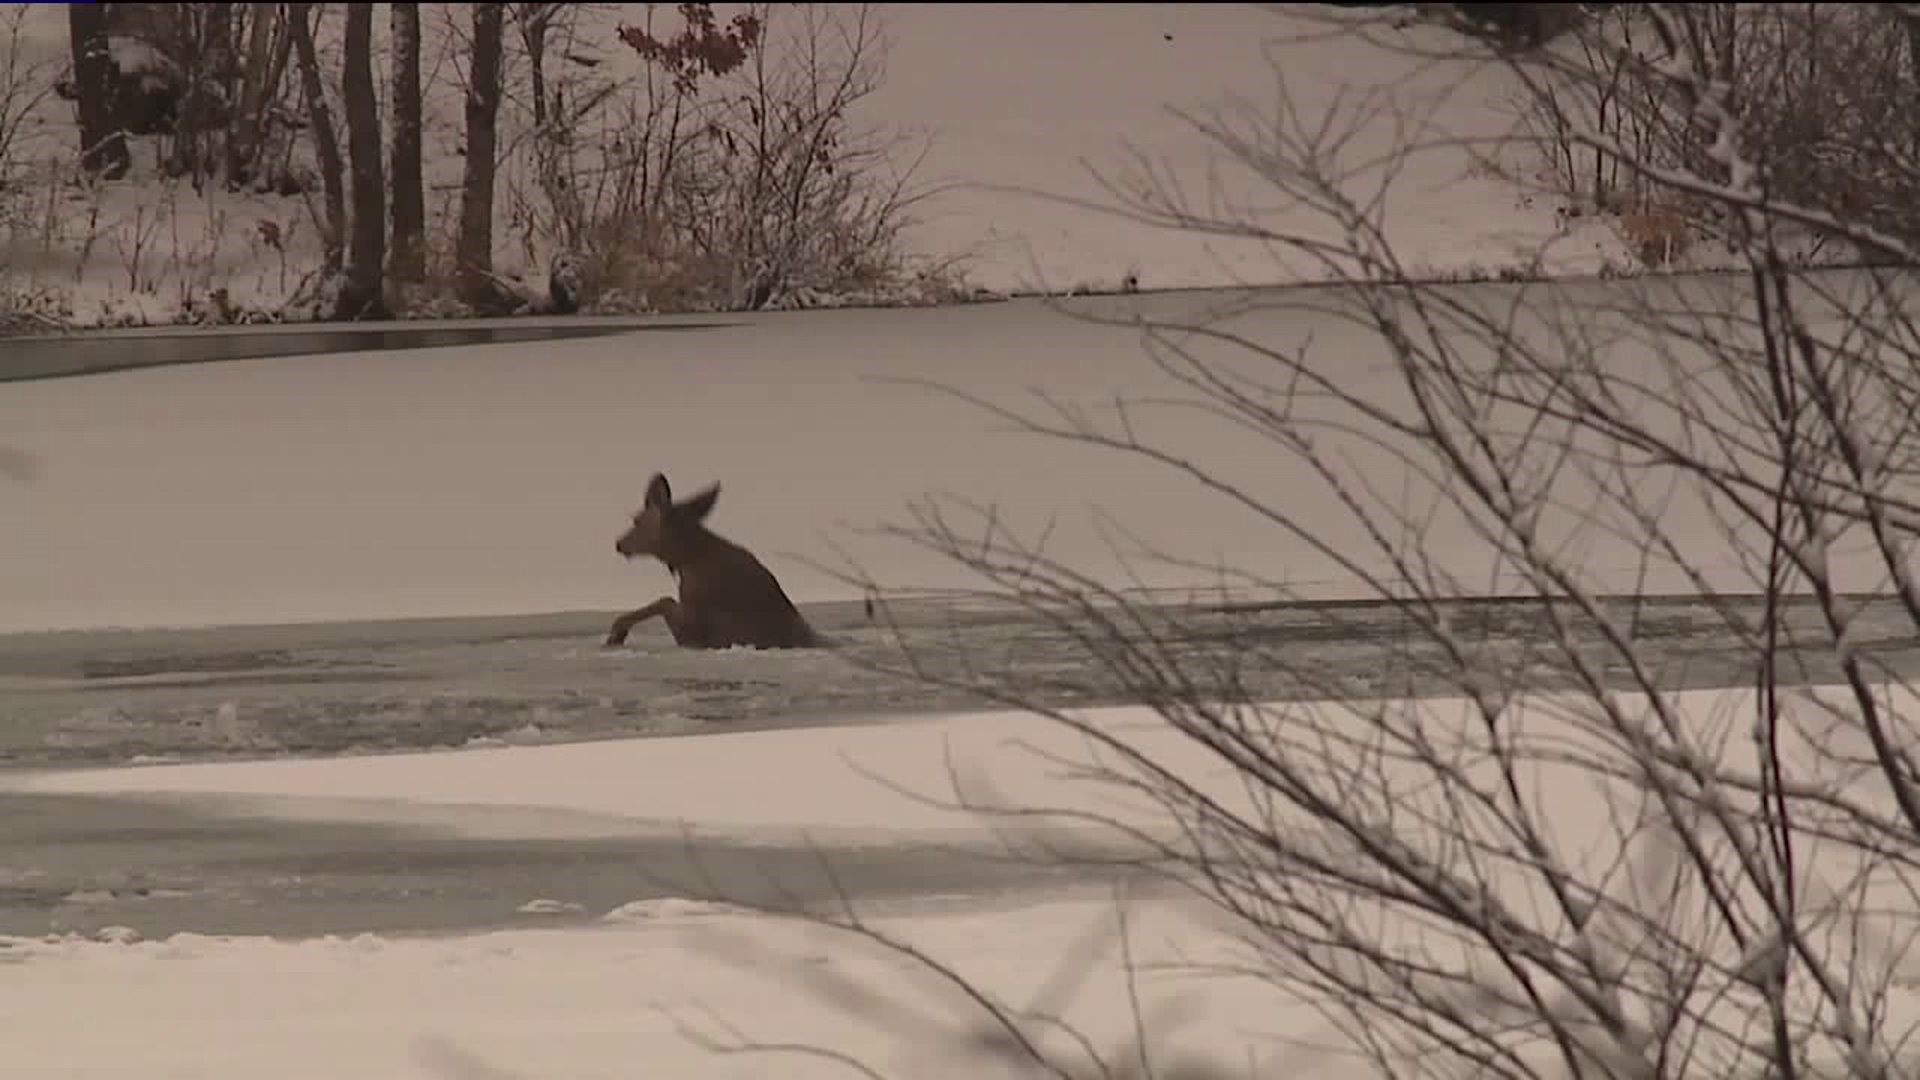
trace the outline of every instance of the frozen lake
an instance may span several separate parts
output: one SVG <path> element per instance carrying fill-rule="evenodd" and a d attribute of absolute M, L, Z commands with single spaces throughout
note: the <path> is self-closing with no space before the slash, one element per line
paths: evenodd
<path fill-rule="evenodd" d="M 689 652 L 673 648 L 656 626 L 616 651 L 598 645 L 606 618 L 599 613 L 199 630 L 87 632 L 0 636 L 0 758 L 18 769 L 143 761 L 315 756 L 858 723 L 897 723 L 981 707 L 979 697 L 873 671 L 897 663 L 904 643 L 937 674 L 1021 680 L 1044 705 L 1083 706 L 1125 701 L 1061 631 L 1021 612 L 925 601 L 900 606 L 893 632 L 868 623 L 860 604 L 810 605 L 809 617 L 847 642 L 844 652 Z M 800 846 L 655 835 L 476 839 L 413 823 L 275 821 L 227 811 L 218 801 L 9 792 L 0 769 L 0 937 L 129 926 L 152 938 L 179 931 L 307 936 L 328 933 L 428 933 L 583 921 L 628 901 L 714 894 L 776 906 L 832 905 L 851 895 L 866 905 L 1061 893 L 1122 877 L 1121 869 L 1074 862 L 1070 846 L 1041 861 L 910 844 Z M 1400 616 L 1383 605 L 1321 604 L 1245 610 L 1160 608 L 1187 627 L 1175 646 L 1188 659 L 1233 650 L 1252 695 L 1271 699 L 1410 693 L 1441 696 L 1457 688 L 1420 670 L 1432 651 L 1413 647 Z M 1611 615 L 1630 624 L 1667 687 L 1690 689 L 1750 686 L 1752 660 L 1730 642 L 1721 613 L 1689 597 L 1615 601 Z M 1565 686 L 1564 665 L 1541 652 L 1548 616 L 1535 601 L 1489 601 L 1454 605 L 1447 621 L 1485 660 L 1537 687 Z M 1857 644 L 1895 673 L 1920 674 L 1920 638 L 1890 601 L 1867 609 Z M 1792 632 L 1819 639 L 1811 610 L 1789 615 Z M 1805 681 L 1833 682 L 1833 671 L 1812 670 Z M 713 798 L 752 801 L 746 789 Z"/>
<path fill-rule="evenodd" d="M 1036 394 L 1100 420 L 1124 397 L 1141 435 L 1271 504 L 1325 516 L 1328 542 L 1366 553 L 1367 536 L 1340 518 L 1313 472 L 1263 439 L 1169 397 L 1191 396 L 1149 358 L 1134 319 L 1204 321 L 1282 351 L 1302 350 L 1351 387 L 1390 393 L 1395 376 L 1377 333 L 1355 319 L 1353 294 L 1332 287 L 1126 296 L 910 309 L 759 313 L 692 331 L 240 360 L 6 384 L 0 391 L 0 435 L 36 463 L 32 482 L 0 491 L 0 631 L 507 616 L 604 609 L 651 600 L 667 582 L 657 567 L 624 564 L 611 549 L 653 471 L 666 471 L 680 490 L 722 483 L 714 528 L 756 550 L 801 602 L 859 600 L 838 572 L 857 566 L 892 591 L 935 593 L 979 585 L 948 558 L 873 531 L 905 522 L 917 500 L 948 495 L 992 506 L 998 524 L 1101 578 L 1176 590 L 1195 586 L 1193 566 L 1230 566 L 1314 599 L 1352 599 L 1370 592 L 1324 554 L 1169 468 L 1108 450 L 1035 437 L 928 384 L 941 384 L 1012 409 L 1040 408 Z M 1462 285 L 1446 295 L 1527 328 L 1569 319 L 1630 377 L 1656 378 L 1661 360 L 1623 313 L 1638 306 L 1720 308 L 1736 301 L 1737 279 L 1701 277 L 1540 285 Z M 1578 520 L 1583 494 L 1570 490 L 1541 526 L 1576 547 L 1593 587 L 1610 592 L 1688 592 L 1685 576 L 1652 567 Z M 1509 591 L 1474 531 L 1442 515 L 1421 536 L 1425 559 L 1472 590 Z M 1722 588 L 1740 592 L 1742 571 L 1700 509 L 1675 499 L 1664 522 L 1701 540 L 1690 556 Z M 1114 525 L 1188 565 L 1121 560 L 1111 546 Z M 1351 460 L 1387 484 L 1405 465 L 1356 443 Z M 1248 356 L 1191 339 L 1197 356 L 1247 368 Z M 1814 275 L 1815 285 L 1847 287 L 1845 274 Z M 1880 582 L 1842 578 L 1841 587 L 1871 592 Z"/>
<path fill-rule="evenodd" d="M 1028 687 L 1035 703 L 1053 706 L 1109 705 L 1126 700 L 1068 633 L 1029 612 L 925 599 L 896 606 L 891 628 L 868 622 L 858 603 L 808 605 L 810 618 L 846 643 L 842 650 L 694 652 L 675 648 L 657 624 L 638 632 L 625 649 L 600 645 L 608 615 L 600 613 L 169 631 L 102 631 L 0 636 L 0 761 L 14 767 L 351 754 L 866 722 L 985 707 L 989 702 L 964 688 L 970 680 Z M 1196 662 L 1233 651 L 1249 695 L 1269 700 L 1457 692 L 1430 672 L 1438 659 L 1386 605 L 1179 606 L 1168 603 L 1154 611 L 1179 623 L 1171 638 L 1179 655 Z M 1634 630 L 1648 657 L 1673 688 L 1738 687 L 1752 681 L 1751 660 L 1732 644 L 1721 612 L 1685 596 L 1615 600 L 1611 615 Z M 1493 665 L 1542 688 L 1565 684 L 1564 664 L 1549 648 L 1549 615 L 1535 600 L 1457 603 L 1447 613 L 1453 632 Z M 1920 643 L 1903 613 L 1891 601 L 1872 604 L 1856 628 L 1858 646 L 1896 670 L 1913 669 Z M 1816 642 L 1822 633 L 1810 608 L 1789 615 L 1792 631 Z M 937 681 L 898 676 L 910 654 Z M 1814 669 L 1794 681 L 1831 682 L 1834 672 Z M 1581 636 L 1599 653 L 1598 637 L 1588 627 Z"/>
<path fill-rule="evenodd" d="M 361 754 L 911 720 L 983 706 L 967 684 L 1024 685 L 1036 704 L 1090 706 L 1127 700 L 1064 630 L 1029 612 L 951 597 L 971 582 L 931 553 L 865 538 L 846 546 L 846 527 L 899 519 L 912 500 L 941 491 L 989 500 L 1029 531 L 1096 507 L 1116 511 L 1146 537 L 1286 583 L 1292 603 L 1181 605 L 1196 583 L 1144 573 L 1155 617 L 1174 616 L 1173 648 L 1194 660 L 1231 652 L 1248 694 L 1269 699 L 1455 693 L 1393 609 L 1272 526 L 1208 500 L 1179 477 L 1112 454 L 1024 437 L 970 407 L 896 379 L 933 379 L 1005 402 L 1039 389 L 1082 407 L 1166 391 L 1132 328 L 1077 319 L 1225 315 L 1242 332 L 1280 346 L 1309 342 L 1349 379 L 1382 379 L 1384 357 L 1366 329 L 1339 319 L 1336 289 L 1076 299 L 1064 314 L 1034 300 L 946 309 L 757 314 L 684 334 L 635 333 L 251 359 L 9 384 L 0 389 L 0 434 L 37 463 L 0 522 L 0 762 L 10 768 Z M 442 930 L 555 918 L 519 906 L 545 898 L 596 910 L 628 899 L 684 894 L 657 879 L 713 866 L 729 888 L 777 887 L 820 900 L 841 887 L 863 896 L 912 898 L 1088 883 L 1087 869 L 999 866 L 912 851 L 842 852 L 840 880 L 823 879 L 805 851 L 646 848 L 628 841 L 479 843 L 412 829 L 236 821 L 207 805 L 0 793 L 0 934 L 108 926 L 273 933 Z M 619 561 L 611 543 L 656 468 L 682 488 L 723 483 L 715 527 L 760 552 L 819 626 L 846 643 L 841 651 L 693 653 L 673 648 L 657 623 L 615 651 L 599 645 L 614 608 L 650 600 L 669 585 L 659 567 Z M 1587 564 L 1669 688 L 1749 686 L 1752 660 L 1733 645 L 1721 610 L 1654 580 L 1622 553 L 1595 546 Z M 1566 682 L 1539 602 L 1484 598 L 1450 606 L 1448 627 L 1511 680 L 1546 689 Z M 1460 288 L 1464 301 L 1544 310 L 1584 304 L 1598 323 L 1652 291 L 1691 290 L 1707 305 L 1736 287 L 1723 278 Z M 1299 498 L 1311 478 L 1200 421 L 1166 417 L 1157 433 L 1278 499 Z M 1891 604 L 1868 608 L 1854 643 L 1894 671 L 1915 674 L 1920 639 Z M 885 586 L 902 591 L 888 625 L 868 621 L 858 594 L 818 567 L 850 549 Z M 1424 537 L 1426 555 L 1496 594 L 1511 585 L 1471 575 L 1485 554 L 1444 524 Z M 1085 521 L 1058 529 L 1055 552 L 1109 582 L 1122 573 Z M 950 686 L 897 677 L 906 650 Z M 1820 637 L 1812 612 L 1795 611 L 1793 632 Z M 1641 343 L 1621 338 L 1620 363 L 1637 363 Z M 1831 682 L 1833 671 L 1809 670 L 1788 679 Z"/>

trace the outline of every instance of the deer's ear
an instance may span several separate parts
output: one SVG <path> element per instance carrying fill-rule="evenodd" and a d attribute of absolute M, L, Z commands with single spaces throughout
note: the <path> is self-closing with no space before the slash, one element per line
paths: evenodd
<path fill-rule="evenodd" d="M 717 483 L 700 491 L 686 500 L 675 505 L 674 512 L 676 517 L 687 521 L 698 522 L 704 520 L 712 510 L 719 494 L 719 487 Z"/>
<path fill-rule="evenodd" d="M 646 490 L 644 505 L 648 507 L 657 507 L 664 508 L 670 505 L 672 500 L 672 494 L 670 485 L 663 473 L 655 473 L 651 479 Z"/>

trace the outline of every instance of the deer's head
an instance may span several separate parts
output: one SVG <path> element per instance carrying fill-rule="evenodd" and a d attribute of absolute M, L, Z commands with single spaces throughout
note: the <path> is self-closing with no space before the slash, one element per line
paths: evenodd
<path fill-rule="evenodd" d="M 673 501 L 671 487 L 665 475 L 656 473 L 649 483 L 642 508 L 634 517 L 632 525 L 616 542 L 616 551 L 625 558 L 651 556 L 659 559 L 671 569 L 684 561 L 705 534 L 702 523 L 712 510 L 719 494 L 719 484 L 713 484 L 678 504 Z"/>

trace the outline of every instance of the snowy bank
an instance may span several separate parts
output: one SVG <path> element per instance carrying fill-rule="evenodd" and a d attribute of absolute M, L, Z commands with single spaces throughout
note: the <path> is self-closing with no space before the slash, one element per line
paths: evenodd
<path fill-rule="evenodd" d="M 7 1051 L 15 1067 L 76 1077 L 219 1080 L 244 1077 L 629 1076 L 638 1061 L 660 1074 L 691 1078 L 842 1075 L 830 1061 L 717 1054 L 699 1038 L 803 1043 L 861 1055 L 894 1076 L 978 1076 L 984 1065 L 964 1050 L 974 1015 L 951 990 L 845 935 L 698 902 L 670 900 L 619 907 L 593 929 L 503 932 L 439 940 L 336 939 L 289 942 L 183 935 L 147 943 L 126 934 L 0 942 L 0 1007 L 17 1023 Z M 889 823 L 903 836 L 936 820 L 895 793 L 854 781 L 840 752 L 902 784 L 939 783 L 951 741 L 1010 799 L 1070 800 L 1067 787 L 1014 762 L 1012 736 L 1061 752 L 1070 748 L 1022 717 L 974 716 L 927 724 L 336 762 L 167 767 L 50 776 L 33 785 L 43 790 L 208 792 L 270 799 L 235 805 L 240 812 L 297 813 L 302 800 L 399 800 L 426 804 L 515 803 L 745 827 Z M 1209 966 L 1244 957 L 1201 910 L 1162 898 L 1126 908 L 1132 979 L 1123 972 L 1112 900 L 1080 898 L 1010 909 L 944 909 L 936 902 L 867 919 L 1009 1001 L 1066 1017 L 1109 1052 L 1132 1036 L 1136 992 L 1159 1055 L 1207 1056 L 1220 1065 L 1311 1062 L 1314 1076 L 1363 1076 L 1309 1006 L 1278 997 L 1274 984 Z M 1619 811 L 1595 777 L 1556 779 L 1546 767 L 1525 788 L 1559 849 L 1603 867 Z M 1748 691 L 1678 694 L 1669 701 L 1690 732 L 1729 732 L 1755 707 Z M 1549 737 L 1580 699 L 1549 694 L 1520 703 L 1510 721 Z M 1800 872 L 1830 885 L 1850 878 L 1828 852 L 1810 852 Z M 1152 734 L 1138 711 L 1091 717 L 1102 730 Z M 1427 702 L 1437 724 L 1462 722 L 1461 702 Z M 1900 990 L 1885 1024 L 1912 1015 L 1912 993 Z M 1787 708 L 1800 721 L 1818 720 L 1810 697 L 1794 697 Z M 1154 752 L 1178 767 L 1182 752 L 1164 742 Z M 1209 790 L 1230 797 L 1234 782 L 1215 776 Z M 1355 703 L 1288 706 L 1336 713 Z M 114 1038 L 86 1035 L 105 1021 Z"/>
<path fill-rule="evenodd" d="M 911 262 L 933 266 L 953 263 L 969 288 L 992 294 L 1176 289 L 1312 281 L 1328 272 L 1304 259 L 1286 262 L 1265 242 L 1176 232 L 1114 214 L 1115 190 L 1137 191 L 1137 154 L 1164 170 L 1162 178 L 1277 231 L 1326 239 L 1328 222 L 1296 206 L 1267 210 L 1279 197 L 1261 180 L 1221 167 L 1221 151 L 1168 109 L 1202 110 L 1235 98 L 1270 113 L 1282 104 L 1275 73 L 1285 76 L 1284 104 L 1309 121 L 1366 103 L 1375 113 L 1351 117 L 1360 130 L 1342 151 L 1365 163 L 1416 129 L 1429 141 L 1507 135 L 1515 129 L 1520 84 L 1493 60 L 1433 62 L 1410 53 L 1461 42 L 1436 26 L 1381 30 L 1373 42 L 1336 30 L 1318 5 L 1144 4 L 1111 6 L 882 4 L 875 7 L 886 45 L 884 80 L 858 110 L 858 123 L 903 136 L 893 168 L 912 171 L 920 198 L 901 242 Z M 319 231 L 300 196 L 194 189 L 186 180 L 151 177 L 88 196 L 54 183 L 28 207 L 5 246 L 15 291 L 82 327 L 216 320 L 222 305 L 249 314 L 283 311 L 317 262 Z M 1551 198 L 1525 196 L 1513 178 L 1472 162 L 1464 147 L 1449 145 L 1411 157 L 1393 180 L 1384 224 L 1410 274 L 1439 278 L 1582 273 L 1633 268 L 1629 249 L 1604 221 L 1572 221 Z M 433 16 L 424 35 L 429 236 L 451 235 L 462 165 L 464 26 Z M 553 240 L 535 235 L 525 208 L 503 194 L 496 209 L 496 267 L 542 292 Z M 615 35 L 620 25 L 643 22 L 645 4 L 584 6 L 571 46 L 614 75 L 635 61 Z M 59 160 L 77 140 L 72 104 L 49 97 L 18 152 L 36 162 Z M 528 181 L 527 117 L 515 111 L 524 91 L 509 94 L 502 120 L 503 192 Z M 48 7 L 27 19 L 29 58 L 57 67 L 66 48 L 64 19 Z M 1386 174 L 1367 166 L 1352 175 L 1356 198 L 1370 196 Z M 1536 171 L 1538 164 L 1516 159 L 1503 166 L 1514 177 Z M 818 302 L 893 303 L 887 296 L 847 296 Z M 376 59 L 375 83 L 385 88 L 384 49 Z M 375 19 L 376 46 L 388 32 L 383 16 Z M 322 24 L 323 37 L 338 35 L 338 19 Z"/>
<path fill-rule="evenodd" d="M 892 1076 L 977 1077 L 987 1065 L 967 1051 L 980 1016 L 949 987 L 842 934 L 664 901 L 620 910 L 595 930 L 501 932 L 475 938 L 393 941 L 369 937 L 294 942 L 178 936 L 167 941 L 112 944 L 66 941 L 0 943 L 0 1007 L 9 1019 L 7 1066 L 13 1074 L 91 1080 L 449 1080 L 456 1077 L 628 1080 L 637 1074 L 692 1080 L 844 1078 L 845 1066 L 800 1056 L 719 1054 L 700 1040 L 807 1043 L 860 1056 Z M 871 920 L 1014 1002 L 1060 1011 L 1110 1053 L 1131 1036 L 1127 994 L 1137 989 L 1154 1017 L 1178 1022 L 1156 1033 L 1156 1053 L 1215 1056 L 1225 1065 L 1287 1052 L 1273 1034 L 1316 1035 L 1316 1020 L 1251 979 L 1149 972 L 1131 981 L 1122 974 L 1112 903 L 1095 899 L 1044 903 L 1025 909 L 881 916 Z M 1176 909 L 1131 910 L 1128 937 L 1137 961 L 1193 963 L 1228 954 L 1221 938 Z M 1065 994 L 1050 989 L 1064 963 L 1086 980 Z M 1100 948 L 1074 955 L 1067 943 L 1084 939 Z M 866 1000 L 829 992 L 854 987 Z"/>
<path fill-rule="evenodd" d="M 344 759 L 166 765 L 21 774 L 10 783 L 32 792 L 208 797 L 219 812 L 310 820 L 429 822 L 483 836 L 534 838 L 579 830 L 583 836 L 692 831 L 703 838 L 777 842 L 912 842 L 991 833 L 1015 823 L 995 811 L 1068 813 L 1082 830 L 1089 816 L 1151 831 L 1169 824 L 1159 801 L 1114 786 L 1111 775 L 1130 774 L 1120 751 L 1141 754 L 1224 805 L 1255 813 L 1246 784 L 1218 758 L 1149 709 L 1137 706 L 1073 711 L 1081 730 L 1020 712 L 987 712 L 870 725 L 479 749 Z M 1293 702 L 1268 705 L 1262 728 L 1310 722 L 1316 730 L 1361 731 L 1378 708 L 1423 717 L 1439 731 L 1468 730 L 1475 713 L 1463 697 L 1403 701 Z M 1607 840 L 1606 785 L 1574 765 L 1537 761 L 1539 810 L 1573 846 Z M 1518 697 L 1508 711 L 1513 730 L 1571 746 L 1593 737 L 1592 700 L 1580 694 L 1542 693 Z M 1755 710 L 1752 690 L 1695 690 L 1664 695 L 1664 702 L 1702 739 Z M 1847 709 L 1846 693 L 1837 687 L 1783 692 L 1784 708 L 1814 729 L 1827 708 Z M 1913 689 L 1890 687 L 1890 707 L 1920 706 Z M 1620 705 L 1632 715 L 1649 709 L 1644 695 L 1621 694 Z M 526 817 L 458 811 L 503 807 L 538 813 Z M 1751 745 L 1736 740 L 1728 752 L 1751 753 Z"/>

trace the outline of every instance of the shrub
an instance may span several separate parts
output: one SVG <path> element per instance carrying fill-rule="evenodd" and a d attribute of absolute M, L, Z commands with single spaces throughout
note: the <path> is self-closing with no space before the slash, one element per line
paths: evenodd
<path fill-rule="evenodd" d="M 535 192 L 514 195 L 531 262 L 544 247 L 569 253 L 583 310 L 712 310 L 810 304 L 924 286 L 928 278 L 907 265 L 897 241 L 915 199 L 910 172 L 896 169 L 899 140 L 858 127 L 851 113 L 878 85 L 882 72 L 878 23 L 869 7 L 841 10 L 825 5 L 756 5 L 721 25 L 707 4 L 681 4 L 672 31 L 648 21 L 620 28 L 619 38 L 639 64 L 639 76 L 624 85 L 613 77 L 554 88 L 547 122 L 534 132 Z"/>
<path fill-rule="evenodd" d="M 1920 169 L 1914 162 L 1920 127 L 1911 104 L 1920 94 L 1920 17 L 1883 5 L 1695 4 L 1677 10 L 1672 23 L 1692 48 L 1717 58 L 1726 78 L 1716 91 L 1750 152 L 1750 164 L 1773 194 L 1823 218 L 1852 221 L 1907 242 L 1920 240 Z M 1575 33 L 1576 46 L 1521 71 L 1526 80 L 1524 118 L 1559 189 L 1574 211 L 1645 216 L 1662 175 L 1681 171 L 1718 185 L 1732 181 L 1717 135 L 1680 101 L 1657 59 L 1668 51 L 1643 5 L 1616 5 Z M 1729 240 L 1730 220 L 1712 200 L 1695 200 L 1688 223 L 1692 237 Z M 1811 249 L 1820 247 L 1819 236 L 1807 236 Z M 1813 234 L 1808 223 L 1786 223 Z"/>

